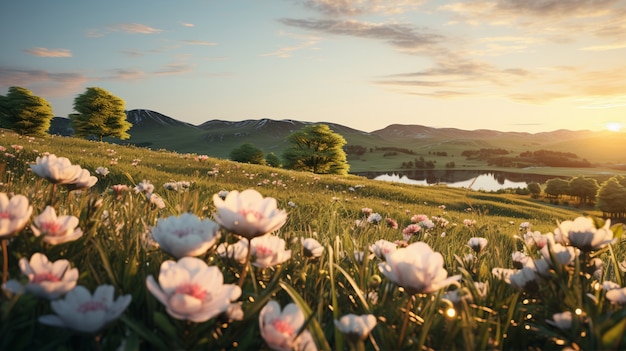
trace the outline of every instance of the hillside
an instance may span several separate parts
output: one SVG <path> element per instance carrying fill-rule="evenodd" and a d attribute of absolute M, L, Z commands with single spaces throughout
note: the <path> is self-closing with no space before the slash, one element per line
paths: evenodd
<path fill-rule="evenodd" d="M 369 151 L 360 156 L 349 155 L 352 172 L 375 171 L 387 171 L 399 169 L 403 162 L 408 162 L 420 157 L 434 161 L 437 169 L 443 169 L 446 164 L 452 163 L 464 167 L 485 167 L 484 163 L 468 161 L 460 155 L 465 150 L 499 148 L 515 153 L 545 149 L 562 152 L 571 152 L 599 167 L 613 166 L 626 164 L 626 133 L 559 130 L 539 133 L 517 132 L 504 132 L 492 130 L 464 130 L 453 128 L 435 128 L 419 125 L 392 124 L 385 128 L 369 133 L 331 122 L 309 122 L 293 120 L 278 120 L 268 119 L 235 121 L 211 120 L 198 125 L 186 123 L 150 110 L 137 109 L 127 111 L 127 120 L 134 125 L 129 132 L 131 136 L 130 140 L 107 139 L 111 142 L 188 153 L 203 154 L 220 158 L 227 158 L 233 149 L 245 143 L 251 143 L 267 153 L 272 152 L 280 156 L 288 145 L 286 141 L 287 136 L 307 125 L 317 123 L 327 124 L 331 129 L 345 138 L 349 145 L 361 145 Z M 68 119 L 56 117 L 52 120 L 51 134 L 72 135 Z M 408 152 L 389 152 L 390 149 L 401 149 Z"/>

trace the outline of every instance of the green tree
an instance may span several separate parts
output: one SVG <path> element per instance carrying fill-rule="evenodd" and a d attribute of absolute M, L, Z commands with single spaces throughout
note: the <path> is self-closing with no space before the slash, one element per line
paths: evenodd
<path fill-rule="evenodd" d="M 546 186 L 544 190 L 545 193 L 550 196 L 558 197 L 569 194 L 569 182 L 566 180 L 558 178 L 549 179 L 546 183 Z"/>
<path fill-rule="evenodd" d="M 245 143 L 239 147 L 232 150 L 230 154 L 230 159 L 234 161 L 253 164 L 257 164 L 264 165 L 266 162 L 263 151 L 258 148 L 250 143 Z"/>
<path fill-rule="evenodd" d="M 24 135 L 43 136 L 47 134 L 51 121 L 54 116 L 50 105 L 48 101 L 41 97 L 33 95 L 30 90 L 20 87 L 10 87 L 7 96 L 0 96 L 0 127 L 14 130 L 18 133 Z"/>
<path fill-rule="evenodd" d="M 538 197 L 541 193 L 542 190 L 540 185 L 537 183 L 529 183 L 527 186 L 527 188 L 530 193 L 532 197 Z"/>
<path fill-rule="evenodd" d="M 342 147 L 346 144 L 346 140 L 340 135 L 332 131 L 328 125 L 322 124 L 304 126 L 301 130 L 292 133 L 287 140 L 293 145 L 283 153 L 284 166 L 285 168 L 303 171 L 308 171 L 319 174 L 337 174 L 344 175 L 348 173 L 349 167 L 346 154 Z"/>
<path fill-rule="evenodd" d="M 570 194 L 579 199 L 580 204 L 585 204 L 594 201 L 599 188 L 599 186 L 595 179 L 582 176 L 570 178 L 569 184 Z"/>
<path fill-rule="evenodd" d="M 275 154 L 272 152 L 271 152 L 267 154 L 265 158 L 266 165 L 273 167 L 277 167 L 278 168 L 282 166 L 280 158 Z"/>
<path fill-rule="evenodd" d="M 83 137 L 97 136 L 101 142 L 103 137 L 116 137 L 120 139 L 127 139 L 131 137 L 127 132 L 133 125 L 126 120 L 125 105 L 125 101 L 120 98 L 101 88 L 95 87 L 86 88 L 86 92 L 76 97 L 74 101 L 74 110 L 79 113 L 70 115 L 76 136 Z"/>
<path fill-rule="evenodd" d="M 596 203 L 597 208 L 603 212 L 603 216 L 608 217 L 623 217 L 626 213 L 626 188 L 620 183 L 620 179 L 617 177 L 613 177 L 602 183 L 596 196 L 597 204 Z"/>

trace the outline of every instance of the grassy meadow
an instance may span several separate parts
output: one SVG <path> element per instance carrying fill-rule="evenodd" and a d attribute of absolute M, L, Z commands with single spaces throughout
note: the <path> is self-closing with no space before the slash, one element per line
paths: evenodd
<path fill-rule="evenodd" d="M 479 192 L 442 186 L 425 187 L 375 181 L 353 175 L 343 176 L 319 175 L 246 164 L 196 154 L 158 151 L 64 137 L 28 138 L 0 130 L 0 194 L 27 196 L 35 217 L 52 205 L 58 214 L 77 216 L 83 235 L 75 241 L 52 245 L 35 236 L 30 224 L 8 239 L 3 259 L 7 261 L 9 279 L 28 280 L 21 272 L 19 261 L 40 251 L 51 261 L 66 259 L 79 271 L 78 283 L 93 292 L 101 284 L 113 285 L 116 297 L 128 294 L 133 300 L 120 316 L 95 333 L 81 333 L 40 323 L 38 317 L 53 313 L 49 301 L 29 294 L 13 294 L 5 289 L 0 296 L 0 350 L 268 350 L 272 348 L 263 338 L 258 314 L 271 299 L 283 306 L 294 302 L 306 315 L 303 329 L 310 333 L 318 350 L 545 350 L 569 348 L 575 350 L 622 349 L 626 347 L 626 308 L 606 297 L 603 282 L 610 281 L 625 289 L 626 247 L 620 238 L 600 249 L 582 252 L 567 263 L 559 263 L 560 251 L 550 250 L 543 254 L 523 238 L 528 231 L 553 234 L 559 223 L 589 214 L 572 208 L 553 206 L 520 195 Z M 274 234 L 283 239 L 292 256 L 281 264 L 263 268 L 250 265 L 248 274 L 240 283 L 243 265 L 217 253 L 218 243 L 234 244 L 238 237 L 223 228 L 218 242 L 198 257 L 221 271 L 225 284 L 241 284 L 243 317 L 232 320 L 223 314 L 200 323 L 174 318 L 146 287 L 147 276 L 158 277 L 162 262 L 178 259 L 160 249 L 151 238 L 151 231 L 161 219 L 188 213 L 203 219 L 215 218 L 214 194 L 252 189 L 276 200 L 279 209 L 287 210 L 287 222 Z M 376 256 L 372 246 L 381 239 L 397 244 L 397 250 L 421 240 L 443 256 L 443 266 L 449 276 L 460 275 L 459 282 L 431 292 L 410 294 L 380 271 L 386 256 Z M 98 177 L 98 182 L 88 190 L 73 191 L 51 184 L 28 169 L 44 152 L 66 158 Z M 551 266 L 522 285 L 509 275 L 494 274 L 494 269 L 519 269 L 512 255 L 520 251 L 538 263 L 542 258 Z M 375 316 L 377 325 L 360 340 L 335 328 L 334 320 L 348 314 Z M 132 188 L 149 181 L 165 203 L 161 209 Z M 404 238 L 403 229 L 415 222 L 415 215 L 424 215 L 436 225 Z M 320 257 L 310 257 L 300 239 L 314 238 L 325 248 Z M 191 184 L 185 191 L 167 190 L 163 184 L 183 181 Z M 488 244 L 480 250 L 469 246 L 470 238 L 485 238 Z M 111 188 L 119 183 L 131 189 L 118 196 Z M 107 167 L 108 175 L 96 174 L 97 167 Z M 611 227 L 617 238 L 621 233 L 621 225 Z M 569 311 L 569 325 L 560 319 Z M 351 164 L 368 161 L 350 160 Z"/>

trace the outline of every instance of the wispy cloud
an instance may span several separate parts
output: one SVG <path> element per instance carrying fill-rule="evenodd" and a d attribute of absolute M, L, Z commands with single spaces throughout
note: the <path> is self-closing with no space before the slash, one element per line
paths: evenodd
<path fill-rule="evenodd" d="M 23 50 L 27 53 L 35 56 L 44 57 L 59 58 L 72 57 L 72 52 L 67 49 L 51 49 L 40 47 L 36 47 L 34 48 Z"/>
<path fill-rule="evenodd" d="M 136 23 L 122 23 L 108 27 L 109 30 L 114 31 L 120 31 L 128 33 L 145 34 L 154 34 L 162 32 L 163 30 L 145 25 Z"/>
<path fill-rule="evenodd" d="M 169 75 L 176 75 L 188 73 L 192 71 L 192 67 L 188 63 L 184 62 L 175 62 L 169 64 L 154 72 L 154 74 L 158 76 Z"/>
<path fill-rule="evenodd" d="M 217 43 L 213 42 L 198 40 L 184 40 L 183 43 L 187 45 L 209 46 L 213 46 L 217 45 Z"/>
<path fill-rule="evenodd" d="M 403 51 L 419 51 L 445 40 L 443 36 L 435 33 L 431 33 L 428 29 L 415 27 L 407 24 L 393 23 L 376 23 L 351 20 L 321 19 L 297 19 L 283 18 L 278 21 L 289 26 L 330 34 L 382 40 L 390 44 Z"/>
<path fill-rule="evenodd" d="M 392 1 L 370 0 L 304 0 L 305 6 L 328 16 L 352 16 L 376 13 L 384 13 L 388 14 L 401 13 L 418 8 L 426 0 L 396 0 Z"/>
<path fill-rule="evenodd" d="M 620 44 L 614 44 L 600 45 L 584 47 L 579 50 L 588 51 L 606 51 L 615 50 L 626 49 L 626 43 L 622 43 Z"/>
<path fill-rule="evenodd" d="M 280 48 L 280 49 L 270 52 L 259 55 L 263 57 L 274 56 L 282 58 L 287 58 L 291 57 L 294 52 L 297 51 L 309 48 L 314 48 L 321 40 L 321 38 L 314 36 L 306 36 L 298 35 L 290 33 L 280 32 L 279 35 L 300 41 L 297 44 Z"/>
<path fill-rule="evenodd" d="M 183 22 L 180 24 L 184 27 L 193 27 L 196 26 L 192 23 L 187 23 Z"/>
<path fill-rule="evenodd" d="M 19 86 L 27 88 L 33 91 L 34 93 L 48 97 L 56 97 L 65 96 L 69 94 L 75 94 L 89 79 L 82 74 L 73 72 L 51 72 L 43 70 L 31 70 L 0 66 L 0 85 L 6 88 L 13 86 Z"/>
<path fill-rule="evenodd" d="M 100 79 L 106 80 L 127 81 L 134 80 L 138 80 L 146 77 L 146 73 L 144 71 L 137 69 L 123 69 L 115 69 L 110 71 L 111 75 Z"/>

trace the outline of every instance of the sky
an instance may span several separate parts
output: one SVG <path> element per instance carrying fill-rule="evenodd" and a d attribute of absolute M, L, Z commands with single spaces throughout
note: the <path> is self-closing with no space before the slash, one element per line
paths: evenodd
<path fill-rule="evenodd" d="M 535 133 L 561 129 L 626 131 L 626 0 L 386 0 L 193 0 L 177 1 L 143 0 L 69 1 L 8 0 L 0 2 L 0 95 L 6 95 L 10 86 L 24 87 L 50 102 L 55 116 L 65 117 L 74 112 L 73 101 L 89 87 L 99 87 L 124 100 L 126 109 L 149 109 L 196 126 L 209 120 L 288 119 L 312 122 L 333 122 L 371 133 L 392 124 L 422 125 L 439 128 L 486 129 Z"/>

